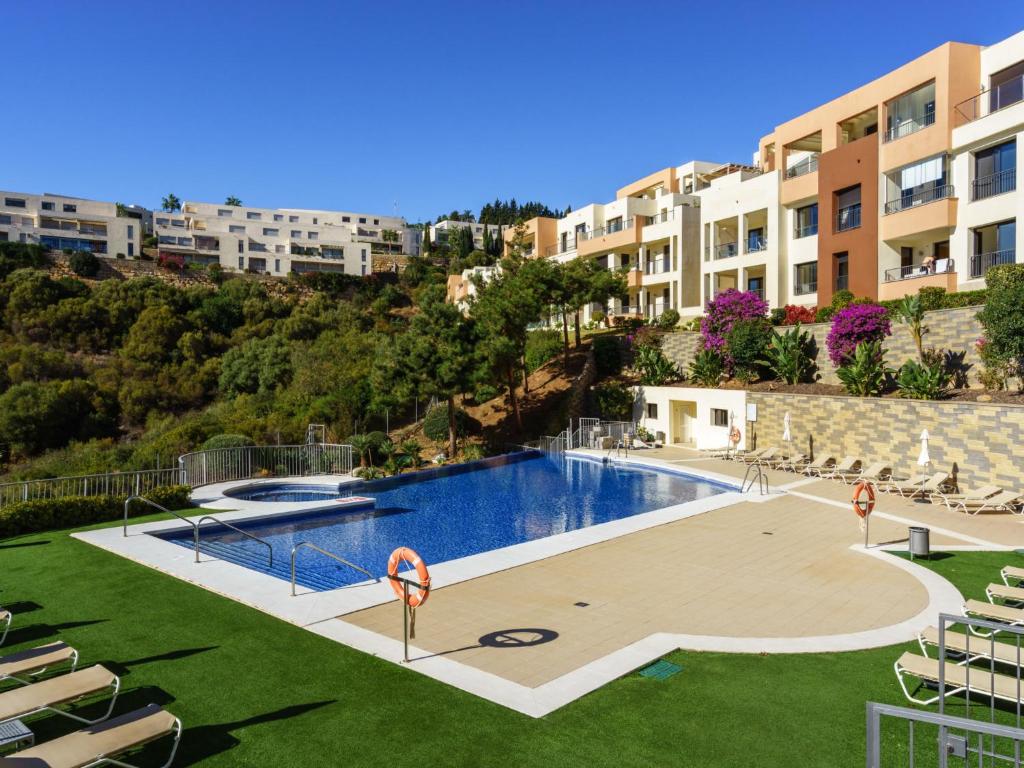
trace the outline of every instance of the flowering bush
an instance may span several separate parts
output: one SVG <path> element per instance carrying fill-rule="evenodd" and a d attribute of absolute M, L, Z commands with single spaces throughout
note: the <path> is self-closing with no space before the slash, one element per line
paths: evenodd
<path fill-rule="evenodd" d="M 787 305 L 783 308 L 784 314 L 781 325 L 793 325 L 805 323 L 812 323 L 815 321 L 816 309 L 795 305 Z"/>
<path fill-rule="evenodd" d="M 183 255 L 177 254 L 160 253 L 158 257 L 158 265 L 163 268 L 173 271 L 180 271 L 184 269 L 185 265 L 185 259 Z"/>
<path fill-rule="evenodd" d="M 728 358 L 727 336 L 737 322 L 744 320 L 754 320 L 767 317 L 768 304 L 755 293 L 728 289 L 707 303 L 705 316 L 701 319 L 702 349 L 715 352 Z"/>
<path fill-rule="evenodd" d="M 859 344 L 863 342 L 880 342 L 891 333 L 891 329 L 887 311 L 884 307 L 874 304 L 852 304 L 834 314 L 826 343 L 832 363 L 838 367 L 849 362 Z"/>

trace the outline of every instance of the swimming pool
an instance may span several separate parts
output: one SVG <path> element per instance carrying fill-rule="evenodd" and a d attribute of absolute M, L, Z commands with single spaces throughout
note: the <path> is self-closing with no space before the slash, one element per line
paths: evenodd
<path fill-rule="evenodd" d="M 411 546 L 430 564 L 434 564 L 587 527 L 726 492 L 736 489 L 684 474 L 594 461 L 570 456 L 522 452 L 471 463 L 343 486 L 336 494 L 370 496 L 376 500 L 375 507 L 278 515 L 271 519 L 233 523 L 272 544 L 274 567 L 268 567 L 266 548 L 230 530 L 204 529 L 201 546 L 210 554 L 289 581 L 291 548 L 301 542 L 310 542 L 366 568 L 376 576 L 385 576 L 388 556 L 397 546 Z M 311 589 L 326 590 L 366 580 L 363 575 L 306 550 L 298 555 L 297 582 Z M 182 547 L 192 547 L 191 529 L 158 535 Z"/>
<path fill-rule="evenodd" d="M 340 492 L 338 484 L 330 485 L 274 483 L 260 483 L 262 484 L 246 485 L 225 492 L 225 496 L 242 500 L 270 502 L 304 502 L 336 499 L 350 494 Z"/>

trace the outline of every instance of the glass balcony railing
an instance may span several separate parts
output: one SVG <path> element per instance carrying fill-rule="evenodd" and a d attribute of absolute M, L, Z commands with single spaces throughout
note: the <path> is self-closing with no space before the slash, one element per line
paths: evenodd
<path fill-rule="evenodd" d="M 726 243 L 722 243 L 715 246 L 715 259 L 722 259 L 737 256 L 739 252 L 738 243 L 736 242 L 730 242 Z"/>
<path fill-rule="evenodd" d="M 815 223 L 796 227 L 794 231 L 794 238 L 799 239 L 805 237 L 813 236 L 818 234 L 818 225 L 815 221 Z"/>
<path fill-rule="evenodd" d="M 787 168 L 785 174 L 786 179 L 795 178 L 818 170 L 818 156 L 814 155 L 804 159 Z"/>
<path fill-rule="evenodd" d="M 856 228 L 861 226 L 861 204 L 858 203 L 839 209 L 836 214 L 835 223 L 835 232 L 841 232 Z"/>
<path fill-rule="evenodd" d="M 927 112 L 921 115 L 896 121 L 893 125 L 889 127 L 885 134 L 885 141 L 888 142 L 899 139 L 917 132 L 935 123 L 935 112 Z"/>
<path fill-rule="evenodd" d="M 645 274 L 650 275 L 654 275 L 666 273 L 671 271 L 671 263 L 669 259 L 663 258 L 659 258 L 659 259 L 648 262 L 645 269 Z"/>
<path fill-rule="evenodd" d="M 767 249 L 768 245 L 766 236 L 753 236 L 748 238 L 746 245 L 746 253 L 752 253 L 761 252 Z"/>
<path fill-rule="evenodd" d="M 955 120 L 957 126 L 968 123 L 1018 103 L 1024 100 L 1024 74 L 995 86 L 990 89 L 960 103 L 955 108 Z"/>
<path fill-rule="evenodd" d="M 594 239 L 618 232 L 632 229 L 634 225 L 634 218 L 629 218 L 624 221 L 618 221 L 610 223 L 602 227 L 597 228 L 584 232 L 580 232 L 578 238 L 584 240 L 589 240 Z"/>
<path fill-rule="evenodd" d="M 648 226 L 656 224 L 668 222 L 674 219 L 674 210 L 666 210 L 652 216 L 646 217 L 646 225 Z"/>
<path fill-rule="evenodd" d="M 884 211 L 886 215 L 942 199 L 955 197 L 954 185 L 944 184 L 919 191 L 908 190 L 902 193 L 900 198 L 885 202 Z"/>
<path fill-rule="evenodd" d="M 975 201 L 1014 191 L 1016 187 L 1016 168 L 1011 168 L 1001 172 L 983 177 L 977 178 L 972 182 L 971 200 Z"/>
<path fill-rule="evenodd" d="M 1015 249 L 1011 248 L 998 251 L 973 255 L 971 258 L 971 268 L 970 270 L 971 278 L 981 278 L 992 267 L 1005 264 L 1010 264 L 1015 263 Z"/>

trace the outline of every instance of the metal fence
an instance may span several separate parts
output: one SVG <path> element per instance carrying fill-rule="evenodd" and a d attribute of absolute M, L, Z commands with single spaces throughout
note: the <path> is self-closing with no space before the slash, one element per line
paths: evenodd
<path fill-rule="evenodd" d="M 182 480 L 193 488 L 214 483 L 262 477 L 297 476 L 335 474 L 349 474 L 352 469 L 352 447 L 348 445 L 314 443 L 301 445 L 235 447 L 200 451 L 186 454 L 179 458 Z"/>
<path fill-rule="evenodd" d="M 177 485 L 183 483 L 181 468 L 119 472 L 30 480 L 0 484 L 0 507 L 24 501 L 80 496 L 105 496 L 124 497 L 143 494 L 159 486 Z"/>

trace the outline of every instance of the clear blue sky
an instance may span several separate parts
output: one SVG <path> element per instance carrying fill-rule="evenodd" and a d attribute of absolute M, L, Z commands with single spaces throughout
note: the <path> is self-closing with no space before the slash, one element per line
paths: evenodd
<path fill-rule="evenodd" d="M 759 137 L 789 118 L 871 79 L 949 39 L 988 45 L 1024 28 L 1024 3 L 1018 1 L 806 3 L 682 2 L 364 2 L 133 2 L 60 0 L 4 3 L 2 28 L 6 80 L 0 188 L 66 194 L 158 206 L 162 194 L 215 202 L 234 194 L 250 205 L 393 212 L 415 221 L 500 198 L 539 199 L 555 208 L 610 199 L 618 186 L 660 168 L 694 159 L 748 162 Z"/>

